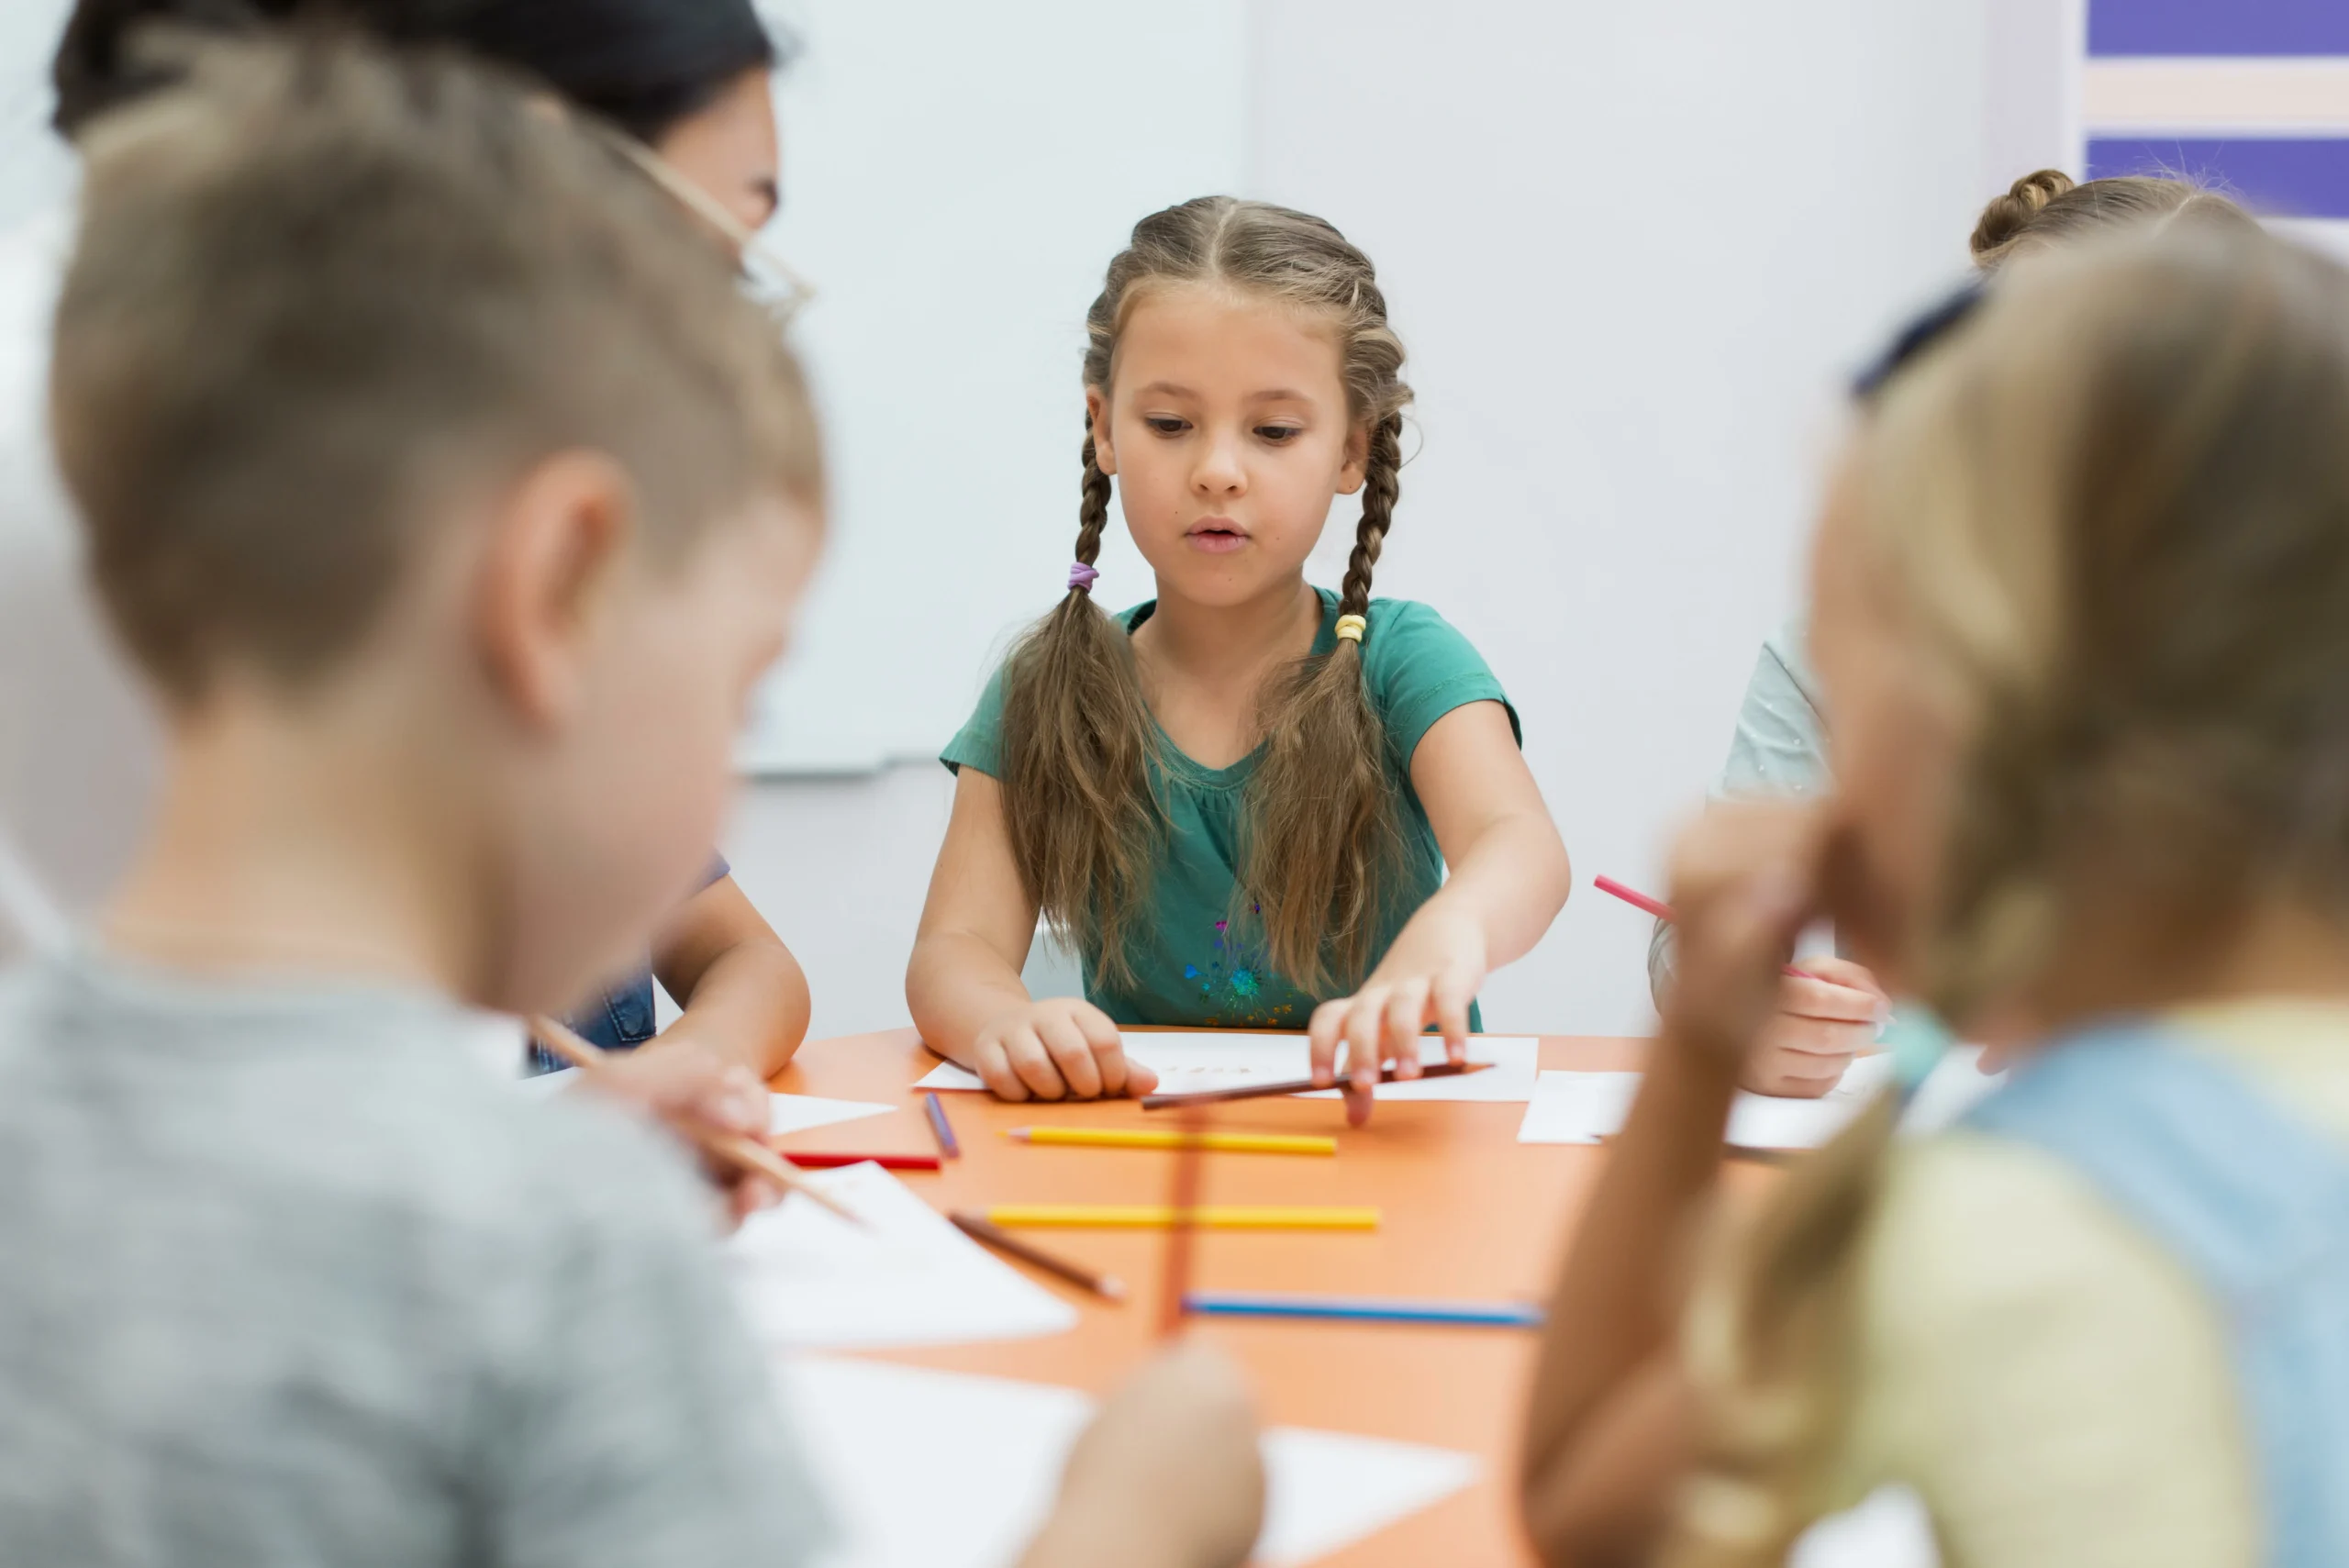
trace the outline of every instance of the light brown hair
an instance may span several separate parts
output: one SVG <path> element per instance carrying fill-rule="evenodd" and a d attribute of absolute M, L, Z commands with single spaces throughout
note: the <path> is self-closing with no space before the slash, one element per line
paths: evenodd
<path fill-rule="evenodd" d="M 660 558 L 674 557 L 704 525 L 764 494 L 820 500 L 820 448 L 798 367 L 758 308 L 740 295 L 723 247 L 580 123 L 491 72 L 435 54 L 397 56 L 316 29 L 273 42 L 161 41 L 186 69 L 184 84 L 100 120 L 87 133 L 80 238 L 56 316 L 51 423 L 61 467 L 88 530 L 94 575 L 117 632 L 171 702 L 196 704 L 228 665 L 296 685 L 331 671 L 368 633 L 459 486 L 492 484 L 562 449 L 598 449 L 618 461 L 635 484 L 635 531 Z"/>
<path fill-rule="evenodd" d="M 1885 581 L 1969 715 L 1938 906 L 1927 913 L 1923 973 L 1929 999 L 1957 1023 L 2039 981 L 2062 936 L 2090 933 L 2153 975 L 2191 946 L 2216 942 L 2250 906 L 2279 899 L 2343 921 L 2349 915 L 2349 272 L 2245 228 L 2132 238 L 2090 254 L 2031 261 L 1970 323 L 1889 386 L 1856 452 L 1861 513 Z M 1688 1363 L 1710 1419 L 1706 1461 L 1689 1486 L 1670 1562 L 1709 1568 L 1778 1562 L 1793 1535 L 1828 1505 L 1824 1474 L 1843 1436 L 1863 1335 L 1857 1292 L 1894 1116 L 1888 1101 L 1798 1172 L 1697 1293 L 1687 1336 Z"/>
<path fill-rule="evenodd" d="M 2060 170 L 2042 169 L 2023 176 L 1986 206 L 1969 239 L 1969 250 L 1976 267 L 1991 272 L 2021 248 L 2061 243 L 2123 224 L 2206 226 L 2247 228 L 2255 227 L 2247 213 L 2224 195 L 2186 179 L 2163 175 L 2121 175 L 2077 183 Z"/>
<path fill-rule="evenodd" d="M 1007 826 L 1027 893 L 1043 914 L 1097 952 L 1097 973 L 1125 978 L 1125 941 L 1163 840 L 1164 818 L 1150 777 L 1160 743 L 1125 632 L 1075 587 L 1014 649 L 1004 672 L 1002 781 Z M 1304 989 L 1363 973 L 1391 880 L 1398 834 L 1383 727 L 1364 688 L 1360 646 L 1341 639 L 1330 653 L 1305 658 L 1270 679 L 1258 702 L 1264 750 L 1246 789 L 1236 917 L 1258 928 L 1271 962 Z M 1169 284 L 1205 284 L 1283 302 L 1319 317 L 1334 327 L 1351 420 L 1369 434 L 1361 518 L 1340 594 L 1340 614 L 1367 614 L 1373 573 L 1397 499 L 1402 411 L 1411 396 L 1399 373 L 1404 357 L 1369 260 L 1324 220 L 1273 205 L 1219 196 L 1193 199 L 1138 222 L 1088 313 L 1084 385 L 1108 395 L 1119 333 L 1138 304 Z M 1096 562 L 1112 495 L 1086 422 L 1076 560 Z"/>

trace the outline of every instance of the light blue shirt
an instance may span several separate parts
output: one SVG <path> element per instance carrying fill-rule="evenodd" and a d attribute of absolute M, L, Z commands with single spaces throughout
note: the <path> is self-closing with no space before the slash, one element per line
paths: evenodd
<path fill-rule="evenodd" d="M 1806 658 L 1807 620 L 1798 617 L 1764 642 L 1739 713 L 1729 755 L 1714 793 L 1723 798 L 1812 794 L 1830 782 L 1818 685 Z"/>
<path fill-rule="evenodd" d="M 1764 642 L 1741 706 L 1729 754 L 1712 794 L 1718 798 L 1799 795 L 1816 792 L 1831 784 L 1818 684 L 1806 657 L 1807 617 L 1798 616 Z M 1652 939 L 1649 960 L 1652 995 L 1660 1007 L 1672 975 L 1673 951 L 1669 926 L 1659 920 Z"/>

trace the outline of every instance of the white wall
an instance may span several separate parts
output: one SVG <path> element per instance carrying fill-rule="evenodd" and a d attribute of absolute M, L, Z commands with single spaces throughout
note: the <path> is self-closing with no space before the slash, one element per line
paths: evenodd
<path fill-rule="evenodd" d="M 1484 649 L 1521 707 L 1530 758 L 1573 850 L 1583 888 L 1536 954 L 1490 983 L 1486 1018 L 1494 1029 L 1619 1031 L 1645 1027 L 1644 919 L 1586 891 L 1595 871 L 1653 882 L 1672 823 L 1698 801 L 1725 751 L 1731 717 L 1760 639 L 1798 605 L 1800 545 L 1820 461 L 1834 437 L 1842 378 L 1898 318 L 1963 271 L 1965 240 L 1984 195 L 2013 175 L 1984 128 L 1995 91 L 1983 0 L 1891 6 L 1863 0 L 1690 0 L 1668 6 L 1422 4 L 1408 0 L 1259 0 L 1253 9 L 1253 191 L 1327 215 L 1374 256 L 1410 356 L 1423 448 L 1408 468 L 1378 588 L 1435 603 Z M 807 952 L 822 1031 L 902 1021 L 896 984 L 946 798 L 943 771 L 923 766 L 866 784 L 763 784 L 730 846 L 745 881 Z"/>
<path fill-rule="evenodd" d="M 62 191 L 68 168 L 68 156 L 46 129 L 51 101 L 48 74 L 50 59 L 69 6 L 66 0 L 6 0 L 0 4 L 0 229 L 5 229 Z"/>
<path fill-rule="evenodd" d="M 1037 0 L 1005 7 L 952 0 L 792 0 L 768 8 L 810 46 L 781 83 L 785 201 L 772 240 L 816 282 L 819 297 L 796 331 L 826 411 L 837 539 L 790 667 L 768 686 L 743 750 L 747 764 L 763 771 L 837 771 L 930 755 L 963 720 L 1001 647 L 1062 595 L 1076 528 L 1084 308 L 1099 287 L 1101 267 L 1142 213 L 1241 181 L 1246 160 L 1246 0 L 1187 0 L 1176 6 Z M 1139 556 L 1119 538 L 1103 556 L 1104 593 L 1146 597 Z M 1077 109 L 1086 100 L 1116 106 L 1105 119 Z M 1179 133 L 1133 138 L 1140 127 L 1180 127 Z"/>

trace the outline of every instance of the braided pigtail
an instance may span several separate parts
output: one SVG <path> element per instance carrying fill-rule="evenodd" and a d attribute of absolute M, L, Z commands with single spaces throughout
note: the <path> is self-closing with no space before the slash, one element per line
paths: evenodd
<path fill-rule="evenodd" d="M 1251 903 L 1272 962 L 1308 990 L 1356 984 L 1368 968 L 1399 842 L 1399 828 L 1385 730 L 1365 684 L 1361 639 L 1342 635 L 1329 654 L 1307 658 L 1268 684 L 1261 720 L 1266 749 L 1250 783 L 1241 893 Z M 1362 514 L 1339 598 L 1340 629 L 1366 635 L 1372 579 L 1399 492 L 1401 415 L 1396 411 L 1380 419 L 1371 433 L 1364 470 Z"/>
<path fill-rule="evenodd" d="M 1150 786 L 1148 763 L 1154 733 L 1128 637 L 1094 602 L 1090 592 L 1112 494 L 1088 420 L 1081 450 L 1083 475 L 1075 562 L 1063 600 L 1025 636 L 1008 660 L 1004 671 L 1001 778 L 1006 826 L 1026 893 L 1041 916 L 1070 934 L 1095 958 L 1096 979 L 1130 980 L 1124 940 L 1132 917 L 1147 895 L 1151 863 L 1162 837 L 1163 817 Z"/>

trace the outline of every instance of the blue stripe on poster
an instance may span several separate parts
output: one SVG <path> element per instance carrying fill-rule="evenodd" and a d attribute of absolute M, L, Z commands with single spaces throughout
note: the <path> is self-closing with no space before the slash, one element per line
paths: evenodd
<path fill-rule="evenodd" d="M 2349 4 L 2342 0 L 2088 0 L 2088 56 L 2277 56 L 2349 55 Z"/>
<path fill-rule="evenodd" d="M 2089 178 L 2134 173 L 2166 173 L 2219 186 L 2264 215 L 2325 218 L 2349 217 L 2349 138 L 2310 139 L 2250 139 L 2096 138 L 2087 141 L 2087 162 Z"/>

